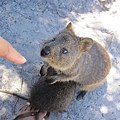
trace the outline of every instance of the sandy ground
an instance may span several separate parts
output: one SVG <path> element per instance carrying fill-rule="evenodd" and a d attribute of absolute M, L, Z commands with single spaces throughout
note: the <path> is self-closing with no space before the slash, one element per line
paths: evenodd
<path fill-rule="evenodd" d="M 57 33 L 64 28 L 67 22 L 72 21 L 74 25 L 74 29 L 77 35 L 82 36 L 90 37 L 99 42 L 106 48 L 110 55 L 113 62 L 113 66 L 110 73 L 107 78 L 107 80 L 104 84 L 97 88 L 89 92 L 83 100 L 77 101 L 76 99 L 77 91 L 76 89 L 75 95 L 71 104 L 67 110 L 61 113 L 60 112 L 51 114 L 49 120 L 120 120 L 120 1 L 118 0 L 69 0 L 0 0 L 0 35 L 10 42 L 20 53 L 26 57 L 27 61 L 24 65 L 17 65 L 10 62 L 0 57 L 0 89 L 7 90 L 25 95 L 29 95 L 29 91 L 34 83 L 40 76 L 39 71 L 43 63 L 39 55 L 39 50 L 43 42 L 47 39 L 53 36 Z M 4 94 L 0 94 L 0 120 L 12 120 L 14 116 L 19 110 L 22 106 L 26 105 L 26 102 L 15 97 Z"/>

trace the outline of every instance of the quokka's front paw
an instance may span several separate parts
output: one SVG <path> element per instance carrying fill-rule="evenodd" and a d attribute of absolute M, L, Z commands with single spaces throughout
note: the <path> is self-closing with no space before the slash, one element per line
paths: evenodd
<path fill-rule="evenodd" d="M 46 76 L 47 74 L 47 70 L 42 68 L 44 67 L 42 66 L 40 70 L 41 77 L 42 76 Z"/>
<path fill-rule="evenodd" d="M 46 76 L 46 74 L 42 71 L 40 69 L 40 75 L 42 76 Z"/>
<path fill-rule="evenodd" d="M 48 78 L 47 76 L 45 82 L 49 84 L 53 84 L 57 82 L 57 81 L 55 76 L 49 76 Z"/>

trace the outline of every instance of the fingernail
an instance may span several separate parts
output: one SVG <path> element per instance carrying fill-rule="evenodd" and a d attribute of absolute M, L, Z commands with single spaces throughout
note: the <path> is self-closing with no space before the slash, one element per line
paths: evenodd
<path fill-rule="evenodd" d="M 22 57 L 21 62 L 24 63 L 27 61 L 25 57 Z"/>
<path fill-rule="evenodd" d="M 27 61 L 26 58 L 20 55 L 18 58 L 18 59 L 17 63 L 20 64 L 22 64 L 26 62 Z"/>

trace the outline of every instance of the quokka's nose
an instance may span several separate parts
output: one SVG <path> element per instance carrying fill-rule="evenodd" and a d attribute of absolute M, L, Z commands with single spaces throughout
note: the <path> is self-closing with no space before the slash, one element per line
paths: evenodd
<path fill-rule="evenodd" d="M 41 51 L 41 56 L 46 56 L 50 54 L 50 48 L 51 47 L 48 46 L 44 47 Z"/>

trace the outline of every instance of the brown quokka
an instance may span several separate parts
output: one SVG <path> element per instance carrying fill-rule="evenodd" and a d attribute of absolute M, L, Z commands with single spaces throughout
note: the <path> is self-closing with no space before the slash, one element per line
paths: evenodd
<path fill-rule="evenodd" d="M 80 37 L 76 36 L 72 28 L 72 23 L 69 23 L 66 27 L 65 29 L 64 29 L 60 32 L 54 37 L 52 39 L 45 42 L 41 49 L 40 54 L 42 58 L 45 62 L 43 66 L 42 67 L 41 73 L 42 75 L 46 75 L 45 73 L 50 66 L 56 70 L 58 74 L 53 76 L 47 76 L 46 82 L 50 84 L 55 84 L 53 83 L 60 81 L 58 82 L 72 81 L 76 82 L 80 87 L 81 91 L 77 97 L 78 99 L 82 97 L 86 94 L 86 92 L 92 89 L 97 87 L 105 81 L 105 79 L 109 72 L 111 67 L 111 61 L 109 56 L 106 50 L 97 42 L 89 38 Z"/>
<path fill-rule="evenodd" d="M 76 87 L 76 83 L 74 82 L 58 82 L 54 84 L 49 84 L 45 82 L 45 79 L 48 77 L 42 77 L 37 81 L 39 82 L 36 82 L 32 88 L 30 93 L 30 97 L 26 97 L 18 94 L 5 91 L 0 91 L 1 92 L 13 95 L 25 100 L 27 100 L 33 108 L 39 109 L 40 111 L 55 112 L 62 111 L 66 109 L 69 105 L 74 95 L 74 92 Z M 47 72 L 47 75 L 55 75 L 56 73 L 56 71 L 50 67 Z"/>

